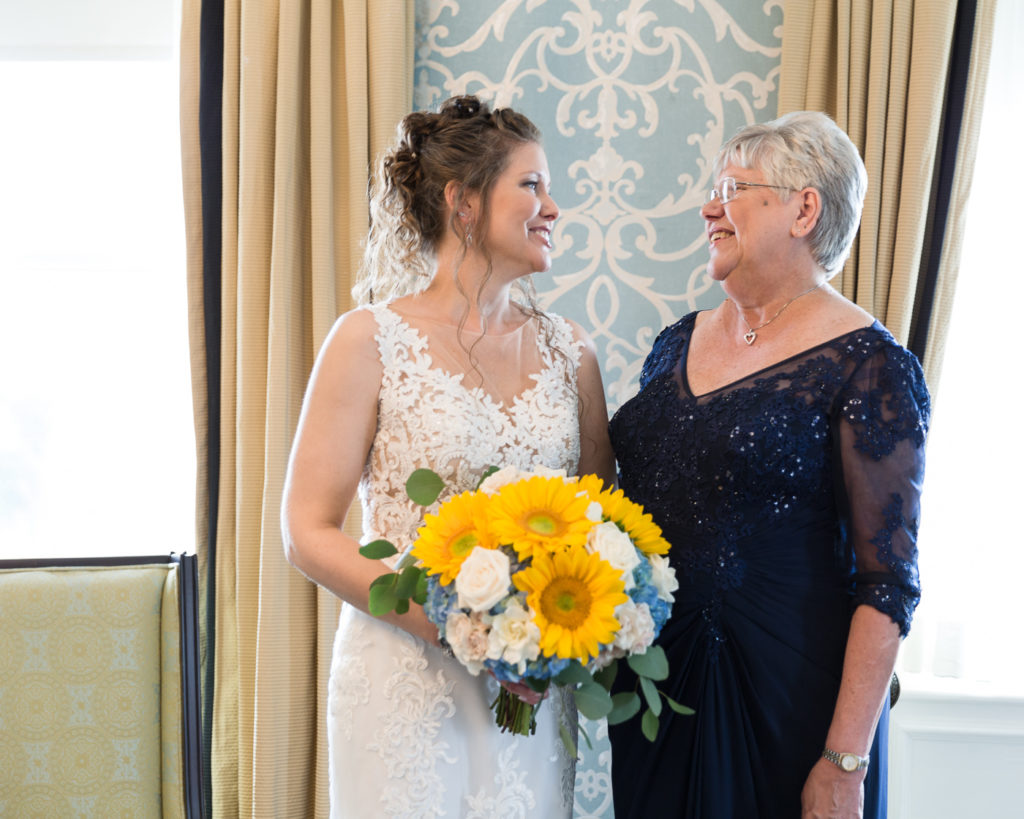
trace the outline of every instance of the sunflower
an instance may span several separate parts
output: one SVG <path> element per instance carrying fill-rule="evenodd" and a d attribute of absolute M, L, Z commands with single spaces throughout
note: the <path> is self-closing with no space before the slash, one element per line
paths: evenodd
<path fill-rule="evenodd" d="M 476 546 L 495 549 L 496 545 L 491 535 L 488 524 L 487 505 L 489 500 L 486 495 L 467 491 L 453 497 L 440 506 L 436 514 L 426 514 L 411 552 L 426 568 L 429 575 L 441 575 L 441 584 L 446 585 L 453 581 L 463 562 Z"/>
<path fill-rule="evenodd" d="M 498 542 L 513 545 L 521 560 L 541 552 L 561 551 L 573 545 L 582 545 L 594 523 L 585 516 L 590 502 L 586 496 L 580 496 L 576 481 L 566 482 L 562 477 L 533 477 L 505 485 L 492 499 L 491 514 L 491 531 Z"/>
<path fill-rule="evenodd" d="M 626 601 L 621 573 L 597 555 L 588 553 L 583 546 L 571 546 L 567 550 L 550 554 L 536 553 L 531 565 L 513 576 L 513 582 L 519 590 L 527 592 L 527 603 L 534 614 L 534 621 L 541 630 L 540 647 L 542 654 L 567 659 L 575 658 L 585 664 L 599 653 L 600 645 L 612 643 L 620 625 L 614 614 L 616 606 Z"/>
<path fill-rule="evenodd" d="M 604 519 L 616 523 L 630 538 L 639 550 L 645 554 L 666 554 L 671 546 L 662 536 L 662 530 L 653 520 L 652 516 L 644 511 L 642 506 L 628 499 L 622 489 L 613 491 L 603 489 L 603 482 L 595 475 L 585 475 L 579 479 L 579 488 L 587 492 L 590 497 L 601 505 Z"/>

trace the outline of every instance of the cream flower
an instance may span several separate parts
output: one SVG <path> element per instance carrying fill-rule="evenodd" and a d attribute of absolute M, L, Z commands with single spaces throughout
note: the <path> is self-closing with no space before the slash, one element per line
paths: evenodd
<path fill-rule="evenodd" d="M 487 628 L 478 615 L 468 616 L 461 612 L 453 612 L 448 615 L 445 630 L 445 638 L 456 657 L 475 677 L 484 667 L 482 661 L 487 657 Z"/>
<path fill-rule="evenodd" d="M 633 569 L 639 564 L 640 556 L 630 538 L 612 522 L 604 522 L 594 526 L 588 534 L 587 546 L 588 551 L 597 553 L 614 568 L 621 571 L 625 589 L 628 590 L 634 587 Z"/>
<path fill-rule="evenodd" d="M 509 594 L 511 582 L 509 557 L 500 549 L 489 549 L 477 546 L 464 561 L 455 580 L 455 588 L 458 594 L 458 604 L 460 608 L 467 608 L 474 612 L 485 612 Z"/>
<path fill-rule="evenodd" d="M 615 617 L 620 621 L 620 630 L 615 634 L 614 646 L 626 653 L 643 653 L 653 643 L 655 636 L 654 624 L 649 607 L 646 603 L 637 604 L 631 599 L 616 608 Z"/>
<path fill-rule="evenodd" d="M 495 660 L 503 660 L 516 666 L 519 673 L 524 673 L 527 661 L 535 661 L 539 655 L 540 630 L 529 613 L 517 600 L 512 600 L 503 613 L 492 617 L 485 615 L 482 620 L 490 625 L 487 658 Z"/>
<path fill-rule="evenodd" d="M 670 603 L 674 602 L 674 593 L 680 586 L 674 570 L 671 566 L 668 557 L 651 553 L 648 557 L 652 572 L 651 582 L 657 590 L 659 598 Z"/>

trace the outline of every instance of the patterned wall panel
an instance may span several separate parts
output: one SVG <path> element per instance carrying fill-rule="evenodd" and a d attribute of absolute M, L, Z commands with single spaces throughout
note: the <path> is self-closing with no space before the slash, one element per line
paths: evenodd
<path fill-rule="evenodd" d="M 471 93 L 523 111 L 542 129 L 553 178 L 553 193 L 563 213 L 555 228 L 555 257 L 552 272 L 536 281 L 545 307 L 581 322 L 597 341 L 610 405 L 613 409 L 633 394 L 642 362 L 658 330 L 689 311 L 719 303 L 721 291 L 705 277 L 706 250 L 699 210 L 705 191 L 712 185 L 710 164 L 721 143 L 741 125 L 775 116 L 783 0 L 572 0 L 418 0 L 415 106 L 428 107 L 455 93 Z"/>
<path fill-rule="evenodd" d="M 634 394 L 642 362 L 660 329 L 691 310 L 714 306 L 722 299 L 721 290 L 706 277 L 706 243 L 699 211 L 706 190 L 712 186 L 711 161 L 723 142 L 742 125 L 774 117 L 781 50 L 782 0 L 431 0 L 418 0 L 415 105 L 425 109 L 454 94 L 475 93 L 499 106 L 512 106 L 529 115 L 542 130 L 552 174 L 553 194 L 562 211 L 554 232 L 554 263 L 551 273 L 536 279 L 544 307 L 579 321 L 596 339 L 611 411 Z M 610 756 L 605 725 L 584 723 L 595 745 L 585 750 L 577 773 L 576 818 L 611 818 Z"/>

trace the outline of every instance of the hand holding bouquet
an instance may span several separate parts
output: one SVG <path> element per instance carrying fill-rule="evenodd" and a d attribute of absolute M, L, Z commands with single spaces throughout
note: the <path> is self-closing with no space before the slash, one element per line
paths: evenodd
<path fill-rule="evenodd" d="M 652 645 L 669 615 L 677 582 L 666 555 L 670 547 L 649 515 L 620 491 L 607 490 L 595 475 L 572 479 L 557 471 L 523 472 L 507 467 L 487 474 L 477 490 L 455 495 L 426 517 L 414 544 L 395 571 L 378 578 L 371 587 L 370 612 L 376 615 L 408 611 L 409 601 L 420 603 L 457 659 L 474 675 L 486 669 L 504 684 L 493 706 L 499 728 L 522 734 L 533 733 L 538 705 L 527 703 L 508 689 L 520 684 L 543 696 L 551 684 L 574 686 L 578 710 L 591 719 L 606 717 L 613 725 L 641 711 L 641 693 L 647 705 L 642 724 L 643 733 L 653 741 L 664 699 L 677 713 L 693 713 L 658 691 L 655 682 L 669 676 L 664 651 Z M 430 470 L 417 470 L 406 485 L 411 499 L 426 506 L 434 502 L 444 485 Z M 638 677 L 640 691 L 609 694 L 619 659 L 625 658 Z M 376 541 L 360 549 L 365 556 L 379 558 L 397 553 L 391 543 Z"/>

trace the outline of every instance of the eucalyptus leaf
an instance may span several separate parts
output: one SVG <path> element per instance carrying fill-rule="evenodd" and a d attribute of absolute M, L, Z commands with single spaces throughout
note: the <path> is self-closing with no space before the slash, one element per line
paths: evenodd
<path fill-rule="evenodd" d="M 658 733 L 659 721 L 658 717 L 649 708 L 643 715 L 641 723 L 641 729 L 643 734 L 650 742 L 654 742 Z"/>
<path fill-rule="evenodd" d="M 639 695 L 634 692 L 619 692 L 612 696 L 613 708 L 607 718 L 608 725 L 615 725 L 626 721 L 636 715 L 639 711 L 641 707 L 641 701 Z"/>
<path fill-rule="evenodd" d="M 397 614 L 406 614 L 409 610 L 410 606 L 408 598 L 400 598 L 396 601 L 394 609 Z"/>
<path fill-rule="evenodd" d="M 406 481 L 406 490 L 409 497 L 413 502 L 422 506 L 428 506 L 434 503 L 444 488 L 444 481 L 433 470 L 423 468 L 415 470 Z"/>
<path fill-rule="evenodd" d="M 378 586 L 385 585 L 389 585 L 393 586 L 397 580 L 397 574 L 393 572 L 391 572 L 378 576 L 375 580 L 371 582 L 370 587 L 371 589 Z"/>
<path fill-rule="evenodd" d="M 587 732 L 584 728 L 583 725 L 577 722 L 577 729 L 578 733 L 582 735 L 586 742 L 588 749 L 593 750 L 593 745 L 591 740 Z"/>
<path fill-rule="evenodd" d="M 640 677 L 639 679 L 642 692 L 650 710 L 654 712 L 655 716 L 660 716 L 662 708 L 661 698 L 653 681 L 646 677 Z"/>
<path fill-rule="evenodd" d="M 663 695 L 666 702 L 672 710 L 679 714 L 687 716 L 692 715 L 695 713 L 694 709 L 679 703 L 667 696 Z"/>
<path fill-rule="evenodd" d="M 394 610 L 398 601 L 394 591 L 394 586 L 390 584 L 385 585 L 381 585 L 375 586 L 370 589 L 368 607 L 371 614 L 378 617 L 385 615 Z"/>
<path fill-rule="evenodd" d="M 588 684 L 593 682 L 593 678 L 588 670 L 577 660 L 572 660 L 570 665 L 554 678 L 554 682 L 559 685 Z"/>
<path fill-rule="evenodd" d="M 645 653 L 630 655 L 627 659 L 629 666 L 638 676 L 645 677 L 658 681 L 667 679 L 669 675 L 669 665 L 664 650 L 659 646 L 655 645 L 648 648 Z"/>
<path fill-rule="evenodd" d="M 612 711 L 613 705 L 612 699 L 608 692 L 598 683 L 591 682 L 580 685 L 574 693 L 578 711 L 591 720 L 598 720 L 605 717 Z"/>
<path fill-rule="evenodd" d="M 570 733 L 564 723 L 559 723 L 559 732 L 561 740 L 570 757 L 576 758 L 578 753 L 578 749 L 573 741 Z"/>
<path fill-rule="evenodd" d="M 395 593 L 398 598 L 407 600 L 415 594 L 416 589 L 419 577 L 421 573 L 425 573 L 423 569 L 413 566 L 409 566 L 402 571 L 396 584 Z"/>
<path fill-rule="evenodd" d="M 383 539 L 379 539 L 359 547 L 359 553 L 363 556 L 372 559 L 381 559 L 395 555 L 398 551 L 396 547 L 388 541 Z"/>
<path fill-rule="evenodd" d="M 615 679 L 617 675 L 618 664 L 618 660 L 613 660 L 609 665 L 597 671 L 593 675 L 593 680 L 601 685 L 606 689 L 610 691 Z"/>
<path fill-rule="evenodd" d="M 412 598 L 414 602 L 421 606 L 426 603 L 428 590 L 427 583 L 427 574 L 424 570 L 419 576 L 416 584 L 416 588 Z"/>

